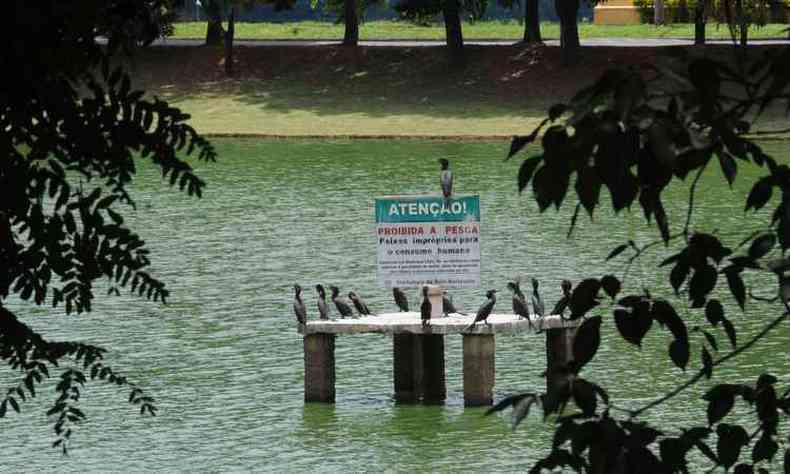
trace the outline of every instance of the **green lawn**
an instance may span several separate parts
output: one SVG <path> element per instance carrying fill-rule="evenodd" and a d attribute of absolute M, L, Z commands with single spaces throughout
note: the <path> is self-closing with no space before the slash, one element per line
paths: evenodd
<path fill-rule="evenodd" d="M 236 39 L 341 39 L 343 35 L 343 25 L 329 22 L 306 21 L 295 23 L 237 23 L 236 28 Z M 693 37 L 693 24 L 675 24 L 657 27 L 648 24 L 636 25 L 595 25 L 588 23 L 580 23 L 580 34 L 582 38 L 689 38 Z M 360 39 L 444 39 L 444 26 L 440 24 L 429 26 L 420 26 L 405 22 L 393 21 L 374 21 L 361 24 Z M 468 39 L 520 39 L 523 34 L 523 26 L 512 21 L 482 21 L 464 24 L 464 36 Z M 174 38 L 204 38 L 206 27 L 205 22 L 184 22 L 175 25 Z M 786 38 L 788 25 L 778 24 L 771 24 L 751 31 L 750 38 Z M 709 24 L 707 34 L 710 39 L 725 39 L 730 36 L 726 27 Z M 541 25 L 542 33 L 545 39 L 555 39 L 559 37 L 558 23 L 545 22 Z"/>

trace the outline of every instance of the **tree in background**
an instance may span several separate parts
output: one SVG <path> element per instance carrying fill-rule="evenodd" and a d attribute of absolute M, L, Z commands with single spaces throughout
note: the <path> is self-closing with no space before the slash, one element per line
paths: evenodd
<path fill-rule="evenodd" d="M 365 12 L 370 6 L 382 4 L 381 0 L 364 0 L 360 1 L 354 0 L 329 0 L 322 4 L 317 0 L 311 0 L 311 8 L 315 10 L 322 8 L 327 12 L 332 13 L 337 15 L 337 21 L 342 22 L 345 26 L 343 44 L 353 46 L 357 46 L 359 39 L 359 27 L 360 19 L 364 17 Z"/>
<path fill-rule="evenodd" d="M 540 29 L 540 25 L 539 8 L 540 0 L 522 0 L 518 1 L 510 0 L 499 0 L 499 4 L 504 7 L 512 9 L 521 8 L 523 2 L 525 3 L 524 8 L 525 9 L 523 18 L 524 22 L 524 26 L 523 43 L 542 43 L 542 39 Z"/>
<path fill-rule="evenodd" d="M 21 409 L 21 403 L 39 395 L 38 389 L 43 380 L 56 376 L 55 399 L 46 416 L 54 417 L 55 446 L 66 452 L 73 431 L 86 419 L 79 402 L 85 384 L 95 379 L 129 389 L 128 401 L 143 414 L 155 415 L 154 400 L 137 385 L 111 368 L 103 358 L 107 350 L 87 343 L 48 340 L 25 323 L 26 314 L 14 314 L 7 304 L 13 297 L 21 309 L 50 304 L 71 316 L 91 311 L 95 283 L 100 279 L 110 295 L 119 295 L 123 289 L 147 299 L 164 302 L 169 294 L 165 284 L 149 273 L 149 252 L 143 240 L 126 225 L 119 206 L 135 206 L 129 189 L 136 172 L 137 155 L 161 169 L 164 180 L 189 194 L 200 196 L 205 185 L 181 156 L 191 155 L 207 161 L 216 158 L 212 146 L 185 123 L 188 116 L 162 100 L 144 98 L 144 91 L 134 90 L 123 66 L 112 67 L 122 52 L 131 53 L 138 44 L 148 44 L 167 28 L 155 10 L 167 4 L 163 1 L 93 0 L 10 0 L 15 28 L 0 32 L 5 49 L 0 61 L 2 69 L 10 72 L 0 97 L 0 240 L 0 357 L 19 380 L 0 396 L 0 418 Z M 108 46 L 96 44 L 96 38 L 107 35 Z"/>
<path fill-rule="evenodd" d="M 610 251 L 606 260 L 623 259 L 623 275 L 593 275 L 576 285 L 570 299 L 570 319 L 581 322 L 572 349 L 572 360 L 551 376 L 560 380 L 544 394 L 524 393 L 506 398 L 491 409 L 492 413 L 512 405 L 514 426 L 521 422 L 535 404 L 556 427 L 551 450 L 530 472 L 558 469 L 595 473 L 688 473 L 690 455 L 712 466 L 703 472 L 768 473 L 775 458 L 783 459 L 784 472 L 790 472 L 790 447 L 778 454 L 787 432 L 779 427 L 790 415 L 790 389 L 768 371 L 749 381 L 718 369 L 759 343 L 765 335 L 790 323 L 790 166 L 767 154 L 755 140 L 762 133 L 790 133 L 790 129 L 750 133 L 751 122 L 771 106 L 790 112 L 790 48 L 768 50 L 763 57 L 749 61 L 739 53 L 737 67 L 709 58 L 686 58 L 675 68 L 652 67 L 645 77 L 637 71 L 617 69 L 605 72 L 593 85 L 580 91 L 566 104 L 554 105 L 541 125 L 528 136 L 514 138 L 509 156 L 514 155 L 546 128 L 541 140 L 542 152 L 523 161 L 518 174 L 518 189 L 522 191 L 530 184 L 540 211 L 564 205 L 570 188 L 577 198 L 568 236 L 583 211 L 591 216 L 605 195 L 616 213 L 637 205 L 649 224 L 655 224 L 658 239 L 648 242 L 627 241 Z M 611 397 L 602 382 L 585 377 L 585 366 L 595 358 L 604 332 L 617 334 L 638 349 L 649 332 L 660 331 L 668 337 L 667 358 L 685 380 L 674 389 L 640 406 L 625 406 Z M 704 220 L 697 218 L 702 174 L 713 167 L 719 168 L 726 187 L 739 179 L 739 167 L 751 167 L 761 174 L 749 184 L 750 190 L 743 204 L 744 217 L 757 223 L 740 223 L 737 229 L 704 228 Z M 672 403 L 677 396 L 716 374 L 722 380 L 704 393 L 706 425 L 675 428 L 669 419 L 666 426 L 652 426 L 642 418 L 647 413 Z M 658 253 L 657 274 L 665 274 L 670 294 L 626 279 L 631 265 L 648 254 Z M 763 318 L 762 329 L 747 340 L 740 337 L 733 316 L 759 301 L 773 305 L 774 314 L 749 314 L 751 320 Z M 671 222 L 662 195 L 671 182 L 689 183 L 688 205 L 679 222 Z M 752 421 L 744 424 L 730 416 L 738 404 Z M 691 359 L 699 360 L 699 369 L 686 376 Z M 765 361 L 766 369 L 783 358 Z"/>
<path fill-rule="evenodd" d="M 562 59 L 565 64 L 573 64 L 577 62 L 578 58 L 578 52 L 580 48 L 580 43 L 578 29 L 578 13 L 580 5 L 580 0 L 555 0 L 555 9 L 560 21 L 560 45 L 562 52 Z"/>
<path fill-rule="evenodd" d="M 427 24 L 433 22 L 436 16 L 441 13 L 445 27 L 446 35 L 446 43 L 451 56 L 455 61 L 463 61 L 463 39 L 461 19 L 462 13 L 472 20 L 481 19 L 487 7 L 487 0 L 403 0 L 393 6 L 394 10 L 398 12 L 401 18 L 421 24 Z"/>

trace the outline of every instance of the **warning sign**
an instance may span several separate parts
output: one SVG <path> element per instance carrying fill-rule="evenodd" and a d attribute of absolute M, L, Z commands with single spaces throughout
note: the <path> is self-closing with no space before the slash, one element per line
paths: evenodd
<path fill-rule="evenodd" d="M 457 196 L 447 201 L 441 196 L 389 196 L 376 199 L 376 232 L 378 255 L 378 284 L 383 287 L 417 287 L 427 284 L 439 285 L 445 288 L 475 288 L 480 286 L 480 212 L 479 195 L 469 196 Z"/>

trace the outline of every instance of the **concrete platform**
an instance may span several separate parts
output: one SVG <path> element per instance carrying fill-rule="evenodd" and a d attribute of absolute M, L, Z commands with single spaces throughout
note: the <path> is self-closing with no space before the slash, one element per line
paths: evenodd
<path fill-rule="evenodd" d="M 470 330 L 466 330 L 474 319 L 474 315 L 452 314 L 446 317 L 431 319 L 430 325 L 422 326 L 419 312 L 403 312 L 399 313 L 386 313 L 358 318 L 308 321 L 305 327 L 299 327 L 299 332 L 304 335 L 317 334 L 361 334 L 365 333 L 430 335 L 469 334 L 518 334 L 541 331 L 551 329 L 574 328 L 579 325 L 579 321 L 567 321 L 556 315 L 540 318 L 534 317 L 532 323 L 513 314 L 491 314 L 488 319 L 488 325 L 479 322 Z"/>
<path fill-rule="evenodd" d="M 398 402 L 414 403 L 420 401 L 430 404 L 443 402 L 446 397 L 444 340 L 445 335 L 460 334 L 463 338 L 463 386 L 465 406 L 484 406 L 493 404 L 493 389 L 495 382 L 495 334 L 530 334 L 540 332 L 545 334 L 547 358 L 547 388 L 556 383 L 562 375 L 562 368 L 572 357 L 572 348 L 575 332 L 581 321 L 569 321 L 555 315 L 534 319 L 532 323 L 513 314 L 491 314 L 487 324 L 479 323 L 470 329 L 474 316 L 457 314 L 430 319 L 430 325 L 424 326 L 418 312 L 403 313 L 389 313 L 359 318 L 309 321 L 305 326 L 299 326 L 299 332 L 304 334 L 305 370 L 305 402 L 335 402 L 335 342 L 337 335 L 370 333 L 390 335 L 393 339 L 393 375 L 394 397 Z"/>

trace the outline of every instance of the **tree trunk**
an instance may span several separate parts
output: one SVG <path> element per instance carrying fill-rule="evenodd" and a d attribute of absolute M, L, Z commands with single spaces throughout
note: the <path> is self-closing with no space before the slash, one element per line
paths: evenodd
<path fill-rule="evenodd" d="M 443 15 L 446 33 L 446 43 L 451 56 L 455 60 L 459 60 L 463 58 L 463 42 L 462 29 L 460 20 L 458 0 L 443 0 Z"/>
<path fill-rule="evenodd" d="M 344 45 L 357 46 L 359 38 L 359 25 L 357 7 L 357 0 L 344 0 L 344 16 L 345 30 L 343 43 Z"/>
<path fill-rule="evenodd" d="M 233 75 L 233 43 L 235 31 L 235 5 L 231 5 L 228 20 L 228 28 L 224 35 L 225 57 L 225 70 L 227 75 Z"/>
<path fill-rule="evenodd" d="M 657 26 L 665 24 L 665 15 L 664 0 L 654 0 L 654 24 Z"/>
<path fill-rule="evenodd" d="M 677 6 L 677 10 L 671 16 L 671 23 L 688 23 L 690 18 L 688 9 L 688 5 L 686 0 L 679 0 Z"/>
<path fill-rule="evenodd" d="M 748 33 L 748 23 L 744 13 L 743 5 L 742 0 L 735 0 L 735 16 L 737 24 L 737 28 L 739 33 L 739 39 L 740 45 L 745 47 L 747 45 Z"/>
<path fill-rule="evenodd" d="M 705 0 L 698 0 L 695 9 L 695 45 L 704 45 L 706 41 L 706 4 Z"/>
<path fill-rule="evenodd" d="M 217 46 L 223 44 L 223 39 L 222 16 L 220 6 L 218 0 L 205 0 L 205 9 L 207 17 L 207 25 L 205 45 L 210 46 Z"/>
<path fill-rule="evenodd" d="M 770 23 L 786 23 L 787 21 L 784 4 L 781 0 L 774 0 L 770 2 Z"/>
<path fill-rule="evenodd" d="M 560 19 L 560 41 L 563 63 L 567 65 L 576 63 L 578 59 L 578 52 L 580 45 L 578 30 L 577 18 L 579 6 L 579 0 L 555 0 L 555 8 Z"/>
<path fill-rule="evenodd" d="M 526 4 L 526 12 L 524 20 L 525 26 L 524 35 L 523 39 L 525 43 L 541 43 L 542 41 L 540 29 L 539 14 L 539 0 L 523 0 Z"/>

